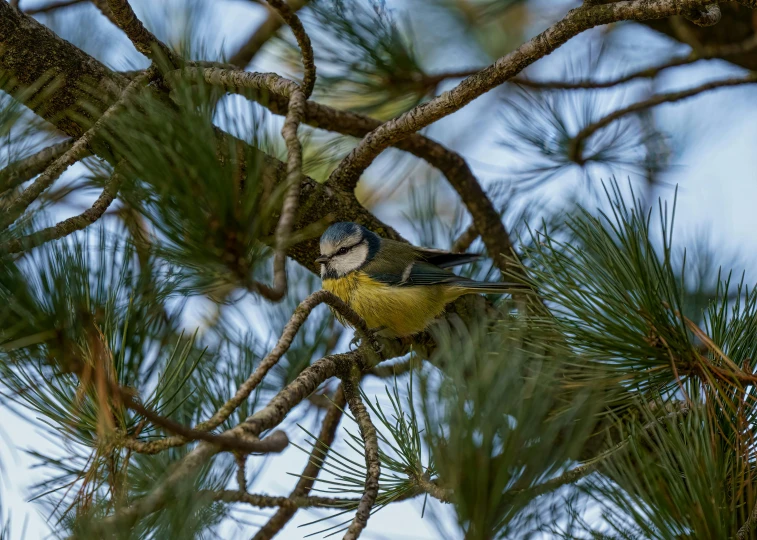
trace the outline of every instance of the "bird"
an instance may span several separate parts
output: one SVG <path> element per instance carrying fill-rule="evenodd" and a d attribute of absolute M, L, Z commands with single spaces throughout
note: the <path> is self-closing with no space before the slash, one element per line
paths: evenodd
<path fill-rule="evenodd" d="M 463 295 L 483 293 L 507 293 L 516 284 L 480 282 L 457 275 L 446 269 L 478 260 L 483 255 L 472 253 L 454 253 L 438 249 L 418 247 L 402 242 L 384 238 L 358 224 L 351 222 L 338 222 L 329 226 L 320 237 L 320 256 L 315 259 L 320 268 L 323 289 L 335 294 L 362 317 L 370 328 L 383 336 L 401 338 L 414 335 L 424 330 L 443 313 L 448 304 Z M 335 311 L 336 316 L 344 325 L 349 324 Z"/>

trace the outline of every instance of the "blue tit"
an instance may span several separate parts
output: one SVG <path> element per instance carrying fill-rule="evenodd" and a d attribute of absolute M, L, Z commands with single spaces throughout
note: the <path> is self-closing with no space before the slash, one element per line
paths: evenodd
<path fill-rule="evenodd" d="M 479 282 L 456 275 L 445 268 L 464 264 L 478 259 L 481 255 L 466 253 L 453 253 L 441 250 L 415 247 L 401 242 L 385 239 L 357 224 L 349 222 L 339 222 L 330 226 L 320 238 L 320 256 L 315 261 L 320 264 L 323 289 L 333 293 L 344 301 L 365 320 L 369 327 L 382 330 L 385 335 L 396 337 L 408 336 L 424 330 L 437 317 L 442 314 L 447 304 L 466 294 L 507 292 L 513 288 L 512 284 Z"/>

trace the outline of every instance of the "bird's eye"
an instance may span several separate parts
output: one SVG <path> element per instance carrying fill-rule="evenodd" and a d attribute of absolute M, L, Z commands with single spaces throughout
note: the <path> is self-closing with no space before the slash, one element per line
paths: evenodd
<path fill-rule="evenodd" d="M 337 252 L 338 255 L 340 255 L 344 254 L 348 252 L 348 248 L 344 247 L 341 247 Z"/>

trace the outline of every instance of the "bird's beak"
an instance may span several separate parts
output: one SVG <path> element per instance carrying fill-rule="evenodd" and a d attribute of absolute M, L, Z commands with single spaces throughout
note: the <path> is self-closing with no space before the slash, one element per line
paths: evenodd
<path fill-rule="evenodd" d="M 315 262 L 321 264 L 325 264 L 329 259 L 329 257 L 325 256 L 321 256 L 317 258 L 316 257 Z"/>

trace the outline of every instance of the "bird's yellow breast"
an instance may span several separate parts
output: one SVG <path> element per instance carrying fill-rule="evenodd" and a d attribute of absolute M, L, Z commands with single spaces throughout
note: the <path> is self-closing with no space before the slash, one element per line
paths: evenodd
<path fill-rule="evenodd" d="M 371 279 L 367 274 L 360 272 L 353 272 L 341 278 L 323 280 L 323 288 L 339 297 L 364 319 L 370 328 L 385 328 L 397 336 L 407 336 L 424 330 L 432 320 L 443 312 L 446 304 L 465 294 L 463 290 L 440 285 L 426 286 L 393 286 Z"/>

